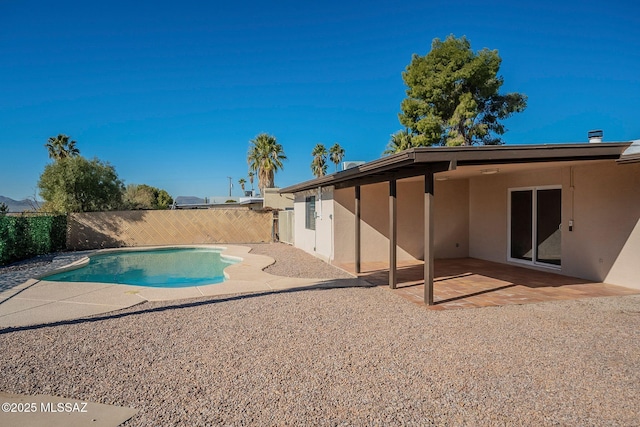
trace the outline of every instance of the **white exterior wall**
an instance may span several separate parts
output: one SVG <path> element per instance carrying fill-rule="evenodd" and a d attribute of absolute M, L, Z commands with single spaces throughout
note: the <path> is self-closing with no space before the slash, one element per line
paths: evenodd
<path fill-rule="evenodd" d="M 295 194 L 294 206 L 295 218 L 295 246 L 328 262 L 332 262 L 334 258 L 333 247 L 333 224 L 334 216 L 333 187 L 325 188 L 320 193 L 318 189 Z M 305 199 L 309 196 L 316 196 L 316 225 L 315 230 L 306 229 L 305 225 Z"/>

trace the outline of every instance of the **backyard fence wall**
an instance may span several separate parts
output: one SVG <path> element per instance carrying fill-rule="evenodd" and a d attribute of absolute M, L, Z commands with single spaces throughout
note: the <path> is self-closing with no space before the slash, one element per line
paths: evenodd
<path fill-rule="evenodd" d="M 208 209 L 206 210 L 172 210 L 75 213 L 69 215 L 68 223 L 67 247 L 74 250 L 93 249 L 112 247 L 133 247 L 137 246 L 227 243 L 251 243 L 270 242 L 272 238 L 273 217 L 272 212 L 265 212 L 240 209 Z"/>

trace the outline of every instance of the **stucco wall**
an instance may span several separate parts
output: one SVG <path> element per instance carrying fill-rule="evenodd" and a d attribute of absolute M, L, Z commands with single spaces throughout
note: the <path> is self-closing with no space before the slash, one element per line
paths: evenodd
<path fill-rule="evenodd" d="M 475 177 L 469 180 L 469 257 L 507 263 L 508 215 L 508 192 L 510 188 L 556 185 L 562 185 L 562 262 L 560 273 L 585 279 L 640 288 L 640 224 L 640 164 L 619 165 L 612 161 L 542 169 L 537 171 L 501 174 Z M 574 222 L 573 232 L 568 230 L 571 218 Z"/>
<path fill-rule="evenodd" d="M 464 181 L 435 181 L 434 210 L 435 232 L 434 241 L 435 258 L 468 257 L 468 182 Z M 388 183 L 361 186 L 361 258 L 363 262 L 372 261 L 388 262 L 389 237 L 389 188 Z M 424 259 L 424 182 L 419 180 L 401 180 L 397 182 L 397 222 L 398 260 Z M 355 196 L 353 188 L 335 190 L 335 261 L 343 263 L 354 263 Z"/>
<path fill-rule="evenodd" d="M 334 254 L 336 262 L 345 263 L 354 263 L 354 229 L 355 195 L 353 187 L 344 189 L 335 190 L 333 195 L 334 199 L 335 228 L 334 239 Z M 364 229 L 364 224 L 361 224 L 361 233 Z"/>
<path fill-rule="evenodd" d="M 573 170 L 575 214 L 574 218 L 574 231 L 563 245 L 563 250 L 567 257 L 567 274 L 604 281 L 608 283 L 623 285 L 640 289 L 640 163 L 617 165 L 612 162 L 608 164 L 578 167 Z"/>
<path fill-rule="evenodd" d="M 496 262 L 507 262 L 508 216 L 508 192 L 509 188 L 562 185 L 562 196 L 563 222 L 567 214 L 564 210 L 568 208 L 567 195 L 569 168 L 546 168 L 539 171 L 533 171 L 480 176 L 469 179 L 469 231 L 469 256 Z"/>
<path fill-rule="evenodd" d="M 373 261 L 389 262 L 389 183 L 379 183 L 361 187 L 361 258 L 362 262 Z M 414 237 L 423 235 L 422 204 L 417 202 L 422 200 L 421 186 L 419 183 L 398 181 L 397 186 L 397 213 L 398 217 L 397 230 L 397 256 L 399 260 L 408 260 L 423 257 L 423 244 L 421 240 Z M 336 211 L 335 260 L 342 263 L 354 263 L 355 251 L 354 239 L 355 233 L 355 195 L 353 187 L 335 191 Z"/>
<path fill-rule="evenodd" d="M 434 257 L 438 259 L 447 258 L 461 258 L 469 256 L 469 180 L 452 180 L 450 181 L 436 181 L 434 191 Z"/>

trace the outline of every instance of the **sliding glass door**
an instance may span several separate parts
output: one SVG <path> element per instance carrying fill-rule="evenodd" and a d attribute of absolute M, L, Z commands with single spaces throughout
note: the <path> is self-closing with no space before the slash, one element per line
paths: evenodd
<path fill-rule="evenodd" d="M 509 260 L 533 264 L 561 267 L 561 188 L 557 187 L 533 188 L 511 189 L 509 201 L 510 205 L 509 232 Z"/>
<path fill-rule="evenodd" d="M 511 203 L 510 246 L 510 257 L 513 259 L 532 261 L 533 257 L 533 190 L 524 190 L 520 191 L 511 191 Z"/>

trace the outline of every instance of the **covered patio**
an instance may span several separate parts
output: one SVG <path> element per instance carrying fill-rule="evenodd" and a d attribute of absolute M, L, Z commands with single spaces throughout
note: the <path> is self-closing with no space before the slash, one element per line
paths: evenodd
<path fill-rule="evenodd" d="M 386 285 L 399 294 L 437 309 L 514 304 L 595 296 L 626 295 L 640 292 L 634 262 L 640 243 L 640 220 L 638 216 L 638 164 L 618 163 L 632 142 L 627 143 L 460 147 L 424 147 L 414 148 L 343 171 L 282 189 L 295 194 L 296 228 L 296 246 L 357 274 L 376 284 Z"/>
<path fill-rule="evenodd" d="M 427 308 L 435 310 L 442 310 L 522 304 L 596 297 L 607 297 L 640 294 L 640 290 L 615 285 L 594 282 L 547 272 L 471 258 L 434 260 L 433 298 L 435 303 Z M 422 261 L 399 261 L 397 268 L 397 284 L 393 292 L 406 299 L 420 305 L 424 305 L 424 267 Z M 357 275 L 375 285 L 389 286 L 389 268 L 384 262 L 378 263 L 365 263 L 361 265 L 361 273 Z M 338 266 L 355 274 L 355 264 L 339 264 Z"/>

